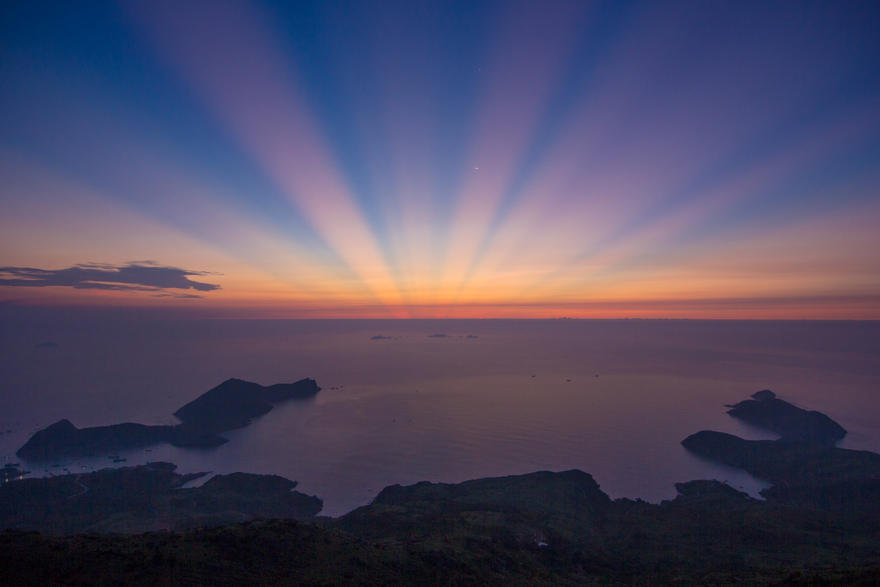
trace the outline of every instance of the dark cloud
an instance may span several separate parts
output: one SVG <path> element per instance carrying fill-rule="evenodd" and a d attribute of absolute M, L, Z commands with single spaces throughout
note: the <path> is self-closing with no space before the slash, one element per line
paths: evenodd
<path fill-rule="evenodd" d="M 25 287 L 40 287 L 55 286 L 90 289 L 129 291 L 145 291 L 162 292 L 169 289 L 208 291 L 220 289 L 220 285 L 191 280 L 189 276 L 209 275 L 211 273 L 177 268 L 160 266 L 151 261 L 138 261 L 119 266 L 104 264 L 80 264 L 64 269 L 52 270 L 24 267 L 0 267 L 0 286 Z M 167 296 L 180 297 L 201 297 L 194 294 L 179 294 L 172 292 Z"/>
<path fill-rule="evenodd" d="M 393 337 L 381 335 L 375 335 L 370 337 L 371 340 L 389 340 Z"/>

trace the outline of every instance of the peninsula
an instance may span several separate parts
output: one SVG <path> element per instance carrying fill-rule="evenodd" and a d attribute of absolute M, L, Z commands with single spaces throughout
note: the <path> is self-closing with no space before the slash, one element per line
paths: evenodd
<path fill-rule="evenodd" d="M 122 450 L 167 443 L 181 447 L 209 448 L 218 446 L 228 441 L 220 433 L 247 426 L 253 418 L 266 414 L 279 402 L 311 398 L 321 390 L 314 379 L 307 378 L 291 383 L 266 386 L 237 379 L 228 379 L 177 410 L 174 415 L 182 422 L 177 425 L 149 425 L 129 423 L 78 429 L 68 419 L 63 419 L 35 433 L 16 453 L 20 458 L 41 461 L 106 454 Z"/>
<path fill-rule="evenodd" d="M 756 477 L 771 482 L 772 486 L 761 491 L 761 495 L 768 500 L 789 505 L 799 505 L 813 508 L 880 513 L 880 455 L 872 452 L 838 448 L 834 445 L 846 435 L 846 429 L 822 412 L 804 410 L 777 398 L 771 390 L 764 390 L 731 407 L 729 414 L 748 423 L 781 434 L 779 440 L 748 440 L 726 433 L 704 430 L 691 435 L 682 441 L 683 446 L 696 455 L 744 470 Z"/>

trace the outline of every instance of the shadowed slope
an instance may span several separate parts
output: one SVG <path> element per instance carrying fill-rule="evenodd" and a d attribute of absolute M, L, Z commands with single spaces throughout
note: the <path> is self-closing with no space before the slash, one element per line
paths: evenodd
<path fill-rule="evenodd" d="M 0 527 L 36 530 L 53 534 L 66 534 L 80 532 L 111 532 L 134 533 L 163 529 L 168 530 L 223 525 L 261 518 L 285 518 L 306 519 L 314 517 L 322 508 L 322 500 L 292 490 L 298 483 L 273 475 L 258 475 L 239 473 L 215 476 L 198 488 L 181 488 L 188 482 L 202 477 L 204 473 L 182 475 L 175 472 L 176 466 L 170 463 L 151 463 L 143 466 L 101 470 L 93 473 L 21 480 L 0 486 Z"/>

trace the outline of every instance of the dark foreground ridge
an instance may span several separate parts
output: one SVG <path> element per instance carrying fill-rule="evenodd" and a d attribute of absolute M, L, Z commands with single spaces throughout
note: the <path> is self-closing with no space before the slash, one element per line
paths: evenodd
<path fill-rule="evenodd" d="M 303 520 L 313 518 L 321 509 L 324 503 L 318 498 L 293 491 L 297 483 L 278 476 L 237 473 L 213 476 L 199 487 L 183 488 L 186 483 L 204 477 L 204 473 L 180 475 L 172 463 L 156 462 L 146 465 L 103 470 L 86 474 L 27 479 L 6 484 L 0 490 L 0 527 L 39 531 L 50 534 L 66 534 L 90 532 L 137 533 L 160 530 L 181 530 L 198 527 L 224 525 L 262 518 L 290 518 Z"/>
<path fill-rule="evenodd" d="M 12 530 L 0 532 L 0 566 L 14 583 L 237 584 L 442 584 L 578 585 L 587 583 L 796 584 L 876 584 L 880 579 L 880 455 L 805 442 L 749 441 L 717 432 L 701 432 L 684 440 L 685 446 L 703 456 L 744 468 L 775 483 L 760 501 L 717 481 L 701 480 L 677 484 L 678 498 L 657 505 L 631 499 L 609 499 L 589 474 L 576 470 L 473 480 L 458 484 L 427 483 L 387 487 L 369 504 L 337 519 L 315 518 L 310 521 L 260 520 L 205 529 L 133 535 L 87 535 L 55 536 Z M 223 512 L 242 512 L 255 494 L 278 499 L 286 485 L 275 477 L 263 494 L 252 489 L 244 476 L 222 482 Z M 10 489 L 18 487 L 16 499 L 32 499 L 34 512 L 52 509 L 34 491 L 22 489 L 31 481 L 15 481 L 0 489 L 0 501 L 10 511 L 23 511 Z M 52 481 L 66 484 L 70 504 L 86 497 L 70 475 Z M 13 526 L 57 533 L 66 530 L 21 520 Z M 107 520 L 133 518 L 148 522 L 150 515 L 124 514 L 125 505 Z M 187 501 L 202 507 L 208 498 L 171 497 Z M 71 504 L 66 517 L 88 516 Z M 225 523 L 216 514 L 203 525 Z M 260 517 L 259 508 L 251 508 L 251 517 Z M 89 528 L 105 529 L 98 520 Z M 186 524 L 197 525 L 198 515 Z"/>
<path fill-rule="evenodd" d="M 312 397 L 320 390 L 315 380 L 306 378 L 293 383 L 272 385 L 267 387 L 238 379 L 229 379 L 182 407 L 174 414 L 182 423 L 178 425 L 147 425 L 131 423 L 77 429 L 68 419 L 61 420 L 34 434 L 16 453 L 21 458 L 42 461 L 111 453 L 116 451 L 167 443 L 180 447 L 209 448 L 218 446 L 228 441 L 219 433 L 247 426 L 251 420 L 272 410 L 274 404 L 291 399 L 304 399 Z"/>
<path fill-rule="evenodd" d="M 310 522 L 263 520 L 220 526 L 222 515 L 209 518 L 214 528 L 132 535 L 94 535 L 53 536 L 10 529 L 0 533 L 0 563 L 9 581 L 18 584 L 201 584 L 224 585 L 281 584 L 302 585 L 349 584 L 578 585 L 588 583 L 635 583 L 764 584 L 826 581 L 869 584 L 880 579 L 880 554 L 876 525 L 880 520 L 876 506 L 856 514 L 811 507 L 791 507 L 775 501 L 758 501 L 718 481 L 694 481 L 677 485 L 679 497 L 658 505 L 626 499 L 610 500 L 589 475 L 578 470 L 558 473 L 545 472 L 471 481 L 456 485 L 426 483 L 385 488 L 372 503 L 338 519 L 318 518 Z M 215 508 L 232 513 L 245 492 L 234 492 Z M 91 529 L 124 531 L 126 526 L 116 523 Z M 201 499 L 179 497 L 182 502 L 199 503 Z"/>

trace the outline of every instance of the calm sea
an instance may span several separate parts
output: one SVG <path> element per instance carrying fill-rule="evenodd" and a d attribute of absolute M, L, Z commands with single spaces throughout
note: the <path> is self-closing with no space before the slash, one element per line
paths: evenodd
<path fill-rule="evenodd" d="M 166 460 L 178 464 L 181 471 L 274 473 L 299 481 L 299 490 L 325 499 L 324 514 L 337 516 L 367 502 L 386 485 L 424 480 L 454 482 L 479 477 L 578 468 L 591 473 L 607 494 L 657 501 L 675 496 L 674 482 L 713 477 L 753 493 L 765 485 L 742 473 L 691 457 L 678 442 L 700 429 L 722 430 L 750 438 L 773 438 L 727 417 L 724 406 L 766 387 L 793 403 L 826 412 L 850 431 L 842 446 L 880 451 L 880 322 L 569 320 L 512 321 L 496 320 L 335 321 L 178 319 L 133 313 L 28 311 L 7 307 L 1 314 L 0 462 L 20 462 L 36 476 Z M 46 464 L 22 462 L 13 455 L 34 431 L 64 417 L 81 427 L 132 421 L 151 424 L 176 422 L 171 415 L 180 406 L 231 376 L 270 385 L 313 376 L 323 389 L 314 400 L 284 403 L 245 429 L 227 433 L 230 443 L 213 450 L 185 450 L 163 445 L 119 454 L 128 461 L 114 464 L 105 457 Z"/>

